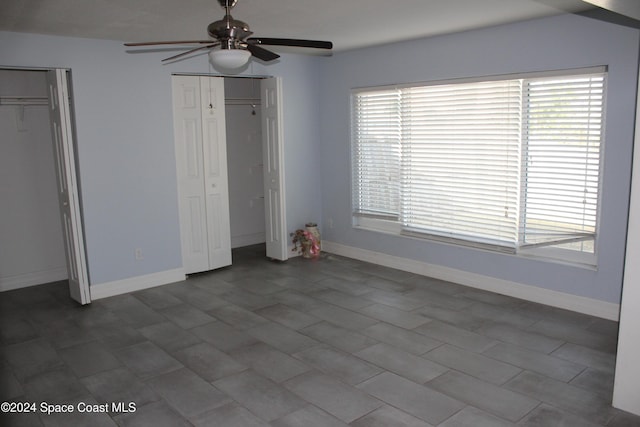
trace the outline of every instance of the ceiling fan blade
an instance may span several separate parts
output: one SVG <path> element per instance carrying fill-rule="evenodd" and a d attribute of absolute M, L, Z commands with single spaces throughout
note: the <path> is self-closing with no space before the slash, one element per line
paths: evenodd
<path fill-rule="evenodd" d="M 631 28 L 640 29 L 640 20 L 635 19 L 618 13 L 610 10 L 600 8 L 596 8 L 587 11 L 578 13 L 578 15 L 611 23 L 629 27 Z"/>
<path fill-rule="evenodd" d="M 636 20 L 640 20 L 640 6 L 636 0 L 619 0 L 615 1 L 603 0 L 581 0 L 604 9 L 606 9 L 619 14 Z"/>
<path fill-rule="evenodd" d="M 210 49 L 218 45 L 220 43 L 216 43 L 208 45 L 207 45 L 195 48 L 179 54 L 163 59 L 162 62 L 166 62 L 170 61 L 186 56 L 190 54 L 201 50 Z"/>
<path fill-rule="evenodd" d="M 266 61 L 271 61 L 279 58 L 281 56 L 277 54 L 261 47 L 253 44 L 248 44 L 247 49 L 252 55 L 261 60 Z"/>
<path fill-rule="evenodd" d="M 589 18 L 603 21 L 633 28 L 640 29 L 640 5 L 637 0 L 535 0 L 535 1 L 560 10 Z"/>
<path fill-rule="evenodd" d="M 202 40 L 180 41 L 168 41 L 146 42 L 142 42 L 124 43 L 125 46 L 135 47 L 136 46 L 148 46 L 159 45 L 182 44 L 208 44 L 213 42 L 213 40 Z"/>
<path fill-rule="evenodd" d="M 247 44 L 260 45 L 285 46 L 304 47 L 322 49 L 332 49 L 333 46 L 332 42 L 326 41 L 309 40 L 295 39 L 273 38 L 247 38 Z"/>

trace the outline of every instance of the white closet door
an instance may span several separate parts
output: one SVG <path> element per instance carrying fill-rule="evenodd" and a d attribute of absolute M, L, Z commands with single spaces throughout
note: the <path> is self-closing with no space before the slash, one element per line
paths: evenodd
<path fill-rule="evenodd" d="M 264 179 L 265 211 L 266 257 L 279 260 L 288 260 L 288 239 L 286 227 L 284 189 L 284 180 L 281 113 L 281 87 L 279 78 L 269 78 L 261 80 L 262 108 L 262 127 L 263 149 Z"/>
<path fill-rule="evenodd" d="M 228 186 L 224 92 L 224 79 L 213 77 L 200 77 L 200 84 L 201 98 L 203 155 L 205 175 L 204 181 L 206 200 L 206 215 L 208 235 L 209 257 L 209 269 L 219 268 L 231 264 L 231 247 Z"/>
<path fill-rule="evenodd" d="M 63 232 L 67 262 L 68 278 L 70 294 L 72 298 L 82 304 L 87 304 L 91 302 L 85 254 L 85 249 L 80 210 L 78 183 L 75 168 L 75 155 L 67 79 L 67 71 L 62 69 L 48 71 L 49 104 L 51 128 L 54 147 L 54 156 Z"/>
<path fill-rule="evenodd" d="M 206 204 L 204 194 L 204 167 L 202 153 L 202 139 L 200 85 L 198 78 L 190 76 L 173 76 L 174 133 L 178 187 L 180 227 L 182 248 L 183 266 L 186 274 L 208 270 L 209 260 L 206 219 Z"/>
<path fill-rule="evenodd" d="M 221 267 L 231 263 L 230 233 L 227 172 L 226 165 L 226 142 L 224 122 L 224 88 L 223 79 L 192 76 L 172 76 L 174 115 L 174 132 L 177 168 L 180 223 L 183 263 L 186 275 Z"/>

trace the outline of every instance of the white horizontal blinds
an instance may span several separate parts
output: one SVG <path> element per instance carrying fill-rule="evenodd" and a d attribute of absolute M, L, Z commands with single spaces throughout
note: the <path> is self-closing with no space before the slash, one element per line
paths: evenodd
<path fill-rule="evenodd" d="M 400 158 L 401 154 L 400 115 L 400 95 L 397 88 L 353 93 L 352 99 L 353 183 L 353 205 L 355 214 L 370 215 L 398 219 L 400 204 Z"/>
<path fill-rule="evenodd" d="M 521 80 L 496 81 L 403 88 L 402 109 L 403 162 L 402 167 L 402 226 L 409 232 L 425 233 L 485 243 L 515 247 L 517 236 L 520 160 L 521 109 Z"/>
<path fill-rule="evenodd" d="M 592 69 L 573 73 L 527 75 L 489 81 L 360 90 L 352 94 L 353 190 L 354 214 L 398 221 L 403 233 L 508 251 L 521 247 L 549 245 L 593 253 L 599 201 L 599 172 L 606 70 Z"/>
<path fill-rule="evenodd" d="M 521 245 L 551 244 L 588 238 L 593 239 L 595 235 L 598 205 L 600 150 L 603 127 L 603 109 L 605 76 L 601 73 L 585 75 L 525 80 L 523 141 L 524 147 L 522 183 L 523 191 L 523 216 L 520 227 Z"/>

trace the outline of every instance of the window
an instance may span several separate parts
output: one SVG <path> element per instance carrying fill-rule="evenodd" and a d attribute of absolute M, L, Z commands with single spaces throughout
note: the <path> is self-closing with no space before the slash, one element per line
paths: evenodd
<path fill-rule="evenodd" d="M 546 247 L 593 255 L 598 215 L 600 154 L 603 130 L 605 79 L 605 69 L 591 69 L 579 72 L 531 75 L 480 81 L 362 89 L 352 92 L 353 214 L 358 225 L 420 237 L 424 237 L 509 252 L 517 252 Z"/>

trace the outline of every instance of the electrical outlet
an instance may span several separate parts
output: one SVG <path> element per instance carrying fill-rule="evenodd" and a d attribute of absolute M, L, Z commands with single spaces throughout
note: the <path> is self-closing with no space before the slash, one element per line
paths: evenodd
<path fill-rule="evenodd" d="M 144 259 L 143 253 L 141 248 L 136 248 L 135 251 L 135 258 L 136 260 L 140 260 Z"/>
<path fill-rule="evenodd" d="M 328 218 L 327 224 L 328 222 L 328 227 L 329 229 L 333 229 L 334 225 L 333 220 L 333 218 Z"/>

